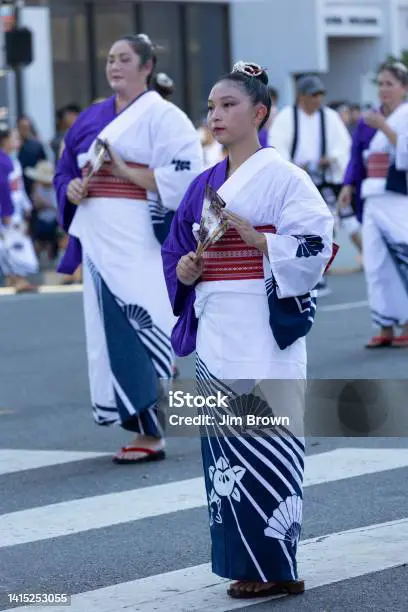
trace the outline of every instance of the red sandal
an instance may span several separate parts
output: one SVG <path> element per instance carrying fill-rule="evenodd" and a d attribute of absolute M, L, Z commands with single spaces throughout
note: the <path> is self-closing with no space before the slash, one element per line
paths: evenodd
<path fill-rule="evenodd" d="M 120 451 L 115 455 L 113 456 L 112 461 L 117 464 L 133 464 L 150 462 L 157 461 L 165 459 L 165 454 L 164 450 L 155 450 L 147 448 L 139 447 L 130 446 L 126 447 L 122 447 Z M 144 453 L 144 456 L 140 457 L 140 453 Z"/>
<path fill-rule="evenodd" d="M 392 346 L 398 348 L 408 348 L 408 335 L 400 335 L 402 336 L 395 337 L 392 342 Z"/>
<path fill-rule="evenodd" d="M 393 346 L 393 344 L 394 338 L 390 337 L 380 336 L 374 336 L 370 341 L 370 342 L 365 345 L 365 348 L 370 349 L 380 348 L 384 348 Z"/>

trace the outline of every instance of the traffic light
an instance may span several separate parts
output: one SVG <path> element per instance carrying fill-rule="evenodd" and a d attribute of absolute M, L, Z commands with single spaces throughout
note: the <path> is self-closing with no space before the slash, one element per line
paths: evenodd
<path fill-rule="evenodd" d="M 28 66 L 33 61 L 32 42 L 32 32 L 28 28 L 22 27 L 13 29 L 5 33 L 6 64 L 11 67 L 22 66 Z"/>

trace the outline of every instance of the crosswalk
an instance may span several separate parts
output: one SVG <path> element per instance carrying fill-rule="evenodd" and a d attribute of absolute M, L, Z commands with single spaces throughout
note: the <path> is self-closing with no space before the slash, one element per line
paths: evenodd
<path fill-rule="evenodd" d="M 191 543 L 192 549 L 187 567 L 166 566 L 166 571 L 157 573 L 151 568 L 144 577 L 120 582 L 121 558 L 117 560 L 118 565 L 117 578 L 111 582 L 98 579 L 97 588 L 75 589 L 72 579 L 75 554 L 67 549 L 66 543 L 70 537 L 90 538 L 95 542 L 103 537 L 105 530 L 116 527 L 126 534 L 125 546 L 139 525 L 153 519 L 165 529 L 172 516 L 180 516 L 187 531 L 198 510 L 203 510 L 203 523 L 195 527 L 202 535 L 207 532 L 203 478 L 199 476 L 147 486 L 76 498 L 51 504 L 27 506 L 0 514 L 0 610 L 8 612 L 12 609 L 30 612 L 33 606 L 10 607 L 7 593 L 21 591 L 21 585 L 30 583 L 30 577 L 21 575 L 18 567 L 2 566 L 3 551 L 9 559 L 28 559 L 27 568 L 41 561 L 36 558 L 41 545 L 52 545 L 54 551 L 61 547 L 71 578 L 68 594 L 72 595 L 70 611 L 75 612 L 194 612 L 224 612 L 259 604 L 259 600 L 230 600 L 226 594 L 226 580 L 213 576 L 208 563 L 193 564 L 203 555 L 199 538 Z M 305 579 L 308 591 L 324 586 L 386 570 L 408 563 L 408 506 L 406 516 L 359 526 L 355 528 L 330 532 L 325 528 L 319 533 L 302 541 L 299 548 L 300 575 Z M 408 448 L 356 448 L 350 447 L 309 455 L 306 460 L 305 481 L 305 523 L 308 519 L 308 490 L 314 486 L 325 502 L 328 514 L 338 512 L 325 492 L 341 484 L 354 489 L 367 478 L 393 478 L 400 475 L 405 483 L 408 472 Z M 85 465 L 105 457 L 106 453 L 70 451 L 0 450 L 0 491 L 2 479 L 14 479 L 17 484 L 19 476 L 31 477 L 40 482 L 43 471 L 71 465 L 80 472 Z M 52 592 L 51 585 L 47 584 L 47 576 L 42 576 L 41 592 Z M 62 611 L 62 607 L 49 605 L 45 607 L 35 606 L 35 610 Z M 98 478 L 104 478 L 102 467 Z M 166 470 L 165 462 L 160 469 Z M 17 550 L 20 556 L 13 556 Z"/>

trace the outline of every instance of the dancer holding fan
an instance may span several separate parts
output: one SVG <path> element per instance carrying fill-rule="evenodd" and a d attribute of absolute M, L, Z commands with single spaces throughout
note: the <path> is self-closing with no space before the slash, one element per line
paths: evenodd
<path fill-rule="evenodd" d="M 167 298 L 160 256 L 161 245 L 168 230 L 169 220 L 191 182 L 203 168 L 198 136 L 193 125 L 182 111 L 148 87 L 156 62 L 155 49 L 149 38 L 143 34 L 136 36 L 126 36 L 112 45 L 107 60 L 107 78 L 115 94 L 108 99 L 92 106 L 81 114 L 65 138 L 65 148 L 58 165 L 55 180 L 61 221 L 72 238 L 59 270 L 71 274 L 84 259 L 84 303 L 91 398 L 95 421 L 101 425 L 119 425 L 133 433 L 133 440 L 112 458 L 117 463 L 135 463 L 165 458 L 163 434 L 157 411 L 160 379 L 172 379 L 174 357 L 169 338 L 174 319 Z"/>
<path fill-rule="evenodd" d="M 213 572 L 236 581 L 227 592 L 234 598 L 263 597 L 278 593 L 301 593 L 305 588 L 297 573 L 296 552 L 301 527 L 304 448 L 302 420 L 306 370 L 305 336 L 313 323 L 315 307 L 313 289 L 322 277 L 332 254 L 333 218 L 319 193 L 305 172 L 282 158 L 273 148 L 260 148 L 258 129 L 267 121 L 271 103 L 265 73 L 258 65 L 239 62 L 230 73 L 216 83 L 209 96 L 208 123 L 217 140 L 228 149 L 228 157 L 202 174 L 193 182 L 176 214 L 169 236 L 162 249 L 167 286 L 174 313 L 179 318 L 171 336 L 176 354 L 187 355 L 197 349 L 197 381 L 201 393 L 209 394 L 217 388 L 230 398 L 227 414 L 242 413 L 250 406 L 266 414 L 276 396 L 270 391 L 284 378 L 290 385 L 273 406 L 274 414 L 291 410 L 299 424 L 290 430 L 279 427 L 273 431 L 242 431 L 235 426 L 219 427 L 223 415 L 219 408 L 203 409 L 213 417 L 213 426 L 206 426 L 201 439 L 211 529 Z"/>

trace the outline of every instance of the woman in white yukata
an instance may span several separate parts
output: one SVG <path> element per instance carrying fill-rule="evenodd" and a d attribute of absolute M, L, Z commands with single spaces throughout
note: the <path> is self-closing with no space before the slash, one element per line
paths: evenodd
<path fill-rule="evenodd" d="M 162 248 L 166 281 L 174 313 L 179 319 L 172 333 L 172 343 L 177 354 L 184 355 L 197 351 L 197 378 L 200 394 L 207 396 L 218 390 L 229 399 L 228 408 L 202 408 L 207 421 L 203 423 L 202 450 L 212 544 L 212 567 L 215 574 L 238 581 L 229 586 L 228 595 L 237 598 L 264 597 L 278 593 L 295 594 L 303 592 L 305 583 L 298 578 L 296 555 L 302 520 L 302 491 L 304 460 L 303 411 L 306 371 L 305 335 L 312 326 L 316 304 L 312 290 L 321 279 L 332 254 L 333 218 L 321 196 L 305 172 L 284 159 L 272 148 L 261 148 L 257 131 L 267 121 L 271 106 L 266 73 L 257 65 L 238 62 L 231 73 L 217 81 L 209 96 L 208 123 L 215 137 L 228 151 L 228 157 L 202 174 L 192 184 L 175 216 L 169 236 Z M 222 216 L 229 224 L 226 233 L 197 259 L 195 225 L 199 223 L 209 185 L 227 203 Z M 290 427 L 267 427 L 263 430 L 246 426 L 252 423 L 245 417 L 270 416 L 291 414 Z M 239 415 L 242 422 L 225 424 L 225 418 Z"/>
<path fill-rule="evenodd" d="M 36 292 L 37 288 L 28 281 L 28 276 L 36 274 L 39 269 L 38 261 L 31 239 L 27 234 L 27 224 L 26 219 L 31 212 L 32 205 L 25 191 L 22 168 L 17 156 L 17 152 L 20 147 L 20 138 L 17 130 L 10 130 L 3 125 L 0 129 L 0 155 L 2 159 L 0 163 L 1 176 L 0 198 L 4 201 L 12 201 L 12 215 L 7 226 L 0 223 L 0 268 L 6 279 L 8 285 L 14 287 L 16 293 Z"/>
<path fill-rule="evenodd" d="M 162 424 L 157 409 L 160 392 L 160 379 L 172 379 L 174 356 L 170 341 L 170 333 L 174 320 L 166 293 L 160 254 L 160 249 L 170 220 L 190 183 L 202 169 L 202 158 L 199 141 L 193 125 L 183 112 L 147 87 L 156 62 L 153 44 L 145 34 L 124 37 L 111 47 L 107 61 L 107 79 L 114 92 L 113 97 L 92 106 L 81 114 L 66 136 L 54 181 L 57 192 L 60 220 L 72 238 L 58 271 L 72 274 L 82 261 L 84 270 L 84 303 L 91 398 L 95 421 L 101 425 L 119 425 L 137 435 L 128 446 L 123 447 L 112 459 L 117 463 L 135 463 L 165 458 Z"/>
<path fill-rule="evenodd" d="M 372 349 L 385 347 L 408 348 L 408 209 L 407 158 L 404 162 L 404 143 L 408 135 L 408 104 L 406 100 L 408 89 L 408 69 L 400 62 L 383 64 L 378 74 L 379 96 L 382 103 L 382 112 L 370 112 L 364 116 L 365 123 L 377 130 L 367 149 L 363 154 L 367 169 L 367 176 L 362 185 L 362 196 L 365 200 L 363 222 L 363 252 L 369 302 L 373 324 L 381 330 L 369 342 L 365 347 Z"/>

